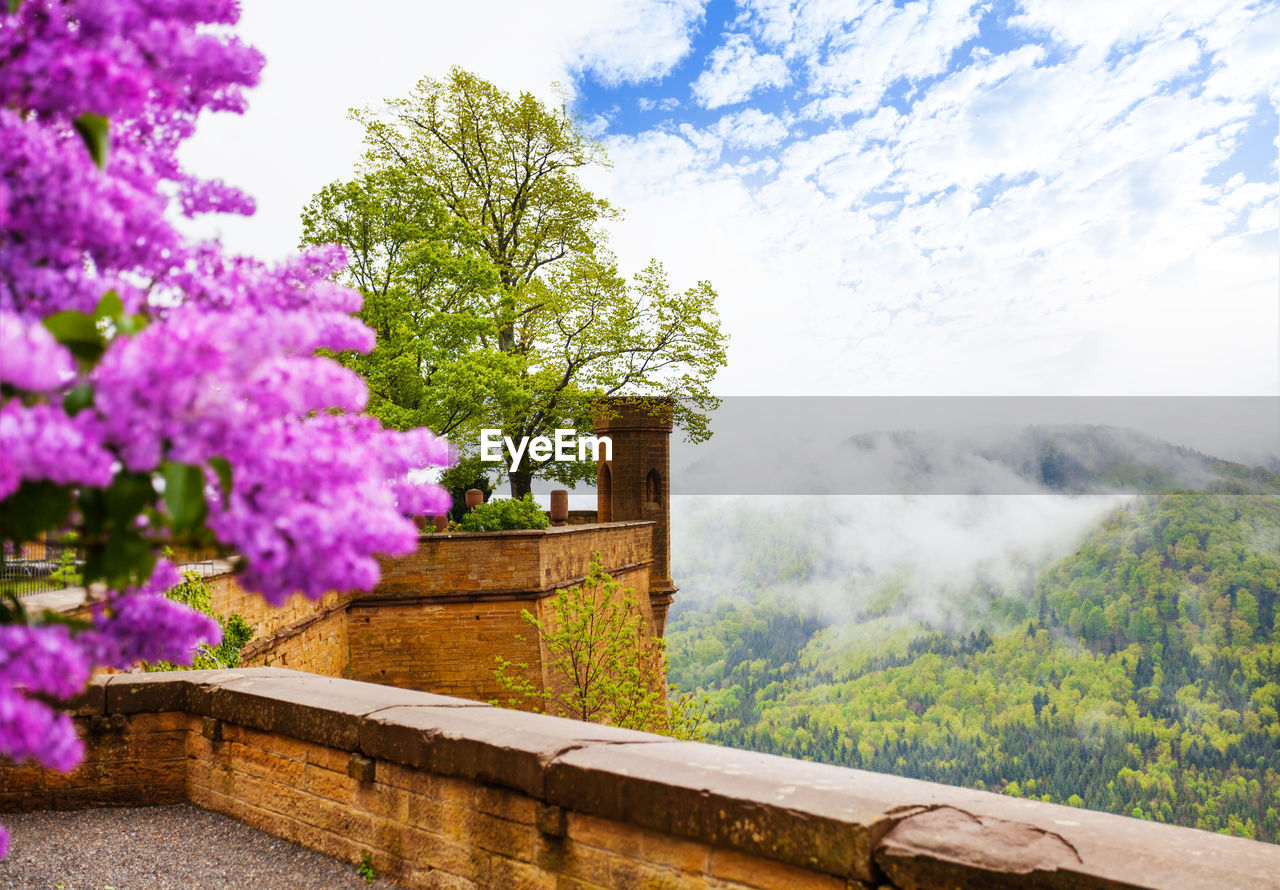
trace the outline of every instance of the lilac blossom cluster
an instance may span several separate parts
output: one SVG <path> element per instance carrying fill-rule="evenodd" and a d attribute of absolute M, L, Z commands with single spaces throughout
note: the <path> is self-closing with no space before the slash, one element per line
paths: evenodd
<path fill-rule="evenodd" d="M 254 212 L 251 199 L 219 181 L 200 180 L 184 173 L 175 156 L 203 110 L 240 112 L 262 66 L 261 56 L 228 33 L 239 14 L 235 0 L 23 0 L 0 12 L 0 259 L 0 518 L 26 491 L 65 491 L 68 526 L 83 520 L 87 496 L 108 497 L 119 479 L 145 479 L 144 497 L 123 532 L 147 543 L 145 583 L 114 583 L 96 596 L 89 628 L 77 630 L 28 616 L 13 596 L 0 616 L 0 755 L 68 771 L 83 755 L 70 719 L 42 701 L 76 695 L 96 665 L 126 669 L 143 659 L 188 663 L 195 645 L 218 640 L 217 623 L 162 595 L 179 578 L 157 552 L 193 527 L 178 520 L 162 481 L 167 466 L 197 467 L 204 482 L 196 529 L 246 559 L 242 583 L 278 603 L 291 594 L 371 587 L 379 575 L 374 553 L 408 553 L 417 543 L 411 516 L 446 510 L 449 497 L 435 485 L 412 483 L 409 471 L 450 462 L 448 445 L 427 431 L 394 432 L 361 413 L 367 396 L 362 380 L 316 351 L 368 350 L 373 334 L 353 317 L 360 295 L 331 281 L 344 262 L 340 249 L 314 249 L 275 267 L 224 252 L 217 242 L 192 242 L 174 226 L 170 213 Z M 10 547 L 21 543 L 13 525 L 0 524 Z M 0 857 L 8 845 L 0 828 Z"/>

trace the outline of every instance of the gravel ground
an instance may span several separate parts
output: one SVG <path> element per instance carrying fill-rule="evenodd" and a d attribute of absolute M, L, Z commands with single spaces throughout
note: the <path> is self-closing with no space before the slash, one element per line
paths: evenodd
<path fill-rule="evenodd" d="M 0 821 L 10 831 L 10 854 L 0 862 L 0 889 L 24 890 L 214 890 L 250 888 L 257 890 L 343 890 L 389 890 L 395 886 L 381 879 L 369 884 L 357 875 L 353 866 L 252 829 L 228 817 L 185 804 L 162 806 L 2 814 Z"/>

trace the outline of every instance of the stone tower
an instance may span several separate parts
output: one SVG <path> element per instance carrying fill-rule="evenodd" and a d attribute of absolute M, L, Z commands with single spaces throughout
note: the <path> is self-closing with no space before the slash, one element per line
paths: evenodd
<path fill-rule="evenodd" d="M 602 452 L 597 469 L 598 497 L 598 522 L 647 520 L 654 521 L 649 593 L 657 636 L 664 634 L 667 612 L 676 590 L 670 575 L 670 436 L 672 429 L 672 404 L 670 399 L 653 397 L 626 397 L 605 400 L 596 416 L 595 435 L 609 437 L 612 443 L 611 460 L 605 460 Z"/>

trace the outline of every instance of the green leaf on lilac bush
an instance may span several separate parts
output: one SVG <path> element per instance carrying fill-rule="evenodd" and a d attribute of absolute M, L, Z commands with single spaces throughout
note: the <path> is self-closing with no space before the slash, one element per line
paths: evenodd
<path fill-rule="evenodd" d="M 69 488 L 46 480 L 24 480 L 14 492 L 0 502 L 0 537 L 16 542 L 32 541 L 42 532 L 53 529 L 65 523 L 72 507 L 72 496 Z"/>
<path fill-rule="evenodd" d="M 156 492 L 149 473 L 125 473 L 117 473 L 110 486 L 103 492 L 103 504 L 107 517 L 115 524 L 126 528 L 132 527 L 137 516 L 154 503 Z"/>
<path fill-rule="evenodd" d="M 121 334 L 130 335 L 136 334 L 143 330 L 149 322 L 149 318 L 144 314 L 122 314 L 115 319 L 116 328 Z"/>
<path fill-rule="evenodd" d="M 105 342 L 94 318 L 88 314 L 74 310 L 67 310 L 47 317 L 43 320 L 43 324 L 60 344 L 66 347 L 77 357 L 91 362 L 100 357 L 105 348 Z"/>
<path fill-rule="evenodd" d="M 85 586 L 99 581 L 114 589 L 140 585 L 150 579 L 156 563 L 156 556 L 149 541 L 134 531 L 119 529 L 101 544 L 87 547 L 83 574 Z"/>
<path fill-rule="evenodd" d="M 203 470 L 197 465 L 171 461 L 166 461 L 161 468 L 165 483 L 164 500 L 170 514 L 174 527 L 183 529 L 192 528 L 203 522 L 207 508 L 204 492 L 205 478 Z"/>
<path fill-rule="evenodd" d="M 0 625 L 11 624 L 25 624 L 29 623 L 25 608 L 18 593 L 0 583 Z"/>
<path fill-rule="evenodd" d="M 101 168 L 105 166 L 110 145 L 109 120 L 101 115 L 90 113 L 81 114 L 72 124 L 83 140 L 95 165 Z"/>
<path fill-rule="evenodd" d="M 94 320 L 109 319 L 116 320 L 124 314 L 124 305 L 116 290 L 109 290 L 103 296 L 95 309 L 93 316 Z"/>
<path fill-rule="evenodd" d="M 64 626 L 74 632 L 87 630 L 93 627 L 93 622 L 89 619 L 47 609 L 43 609 L 40 614 L 39 623 L 43 625 L 49 625 L 56 624 Z"/>
<path fill-rule="evenodd" d="M 74 416 L 83 410 L 94 405 L 95 392 L 93 388 L 86 384 L 81 384 L 72 388 L 63 399 L 63 407 L 69 416 Z"/>
<path fill-rule="evenodd" d="M 229 462 L 226 458 L 219 456 L 209 458 L 209 464 L 214 470 L 218 477 L 224 499 L 230 496 L 232 489 L 233 479 L 231 466 Z"/>

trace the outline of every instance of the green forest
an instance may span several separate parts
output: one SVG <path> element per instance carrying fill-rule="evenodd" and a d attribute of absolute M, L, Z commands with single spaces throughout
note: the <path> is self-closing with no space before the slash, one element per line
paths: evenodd
<path fill-rule="evenodd" d="M 716 743 L 1095 809 L 1280 843 L 1280 604 L 1280 498 L 1274 495 L 1168 494 L 1136 497 L 1116 504 L 1067 555 L 980 574 L 930 601 L 902 577 L 843 577 L 838 559 L 839 519 L 821 508 L 783 512 L 727 506 L 702 510 L 686 521 L 677 552 L 677 582 L 683 587 L 667 629 L 672 683 L 708 695 L 716 712 L 708 738 Z"/>

